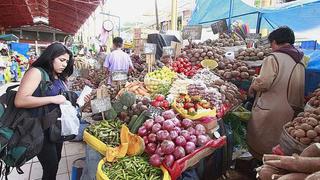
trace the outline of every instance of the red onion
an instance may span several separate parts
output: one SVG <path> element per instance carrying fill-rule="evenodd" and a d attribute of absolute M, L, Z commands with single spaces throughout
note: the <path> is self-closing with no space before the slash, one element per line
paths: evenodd
<path fill-rule="evenodd" d="M 163 162 L 167 167 L 171 167 L 173 164 L 175 159 L 173 155 L 171 154 L 167 155 L 166 155 L 163 160 Z"/>
<path fill-rule="evenodd" d="M 146 148 L 146 152 L 149 154 L 154 154 L 157 148 L 157 145 L 154 143 L 150 143 L 148 144 L 147 144 Z"/>
<path fill-rule="evenodd" d="M 206 130 L 204 126 L 200 124 L 197 124 L 195 127 L 195 135 L 204 135 L 206 132 Z"/>
<path fill-rule="evenodd" d="M 157 150 L 156 148 L 155 154 L 157 154 L 161 156 L 165 155 L 164 154 L 163 149 L 162 151 L 161 145 L 158 145 Z"/>
<path fill-rule="evenodd" d="M 154 119 L 155 123 L 157 123 L 161 124 L 165 121 L 164 117 L 160 116 L 156 116 Z"/>
<path fill-rule="evenodd" d="M 163 119 L 169 120 L 167 119 L 171 119 L 175 117 L 175 112 L 174 114 L 173 110 L 166 110 L 168 111 L 164 111 L 161 115 L 165 118 Z"/>
<path fill-rule="evenodd" d="M 195 133 L 195 129 L 192 127 L 190 127 L 186 130 L 191 134 L 189 135 L 194 135 Z"/>
<path fill-rule="evenodd" d="M 175 126 L 180 127 L 181 127 L 181 123 L 179 119 L 175 118 L 171 119 L 170 119 L 174 124 Z"/>
<path fill-rule="evenodd" d="M 184 136 L 178 136 L 175 140 L 176 145 L 181 146 L 185 146 L 186 144 L 186 140 Z"/>
<path fill-rule="evenodd" d="M 151 130 L 151 129 L 154 124 L 154 120 L 153 119 L 149 119 L 144 122 L 144 126 L 145 126 L 147 130 Z"/>
<path fill-rule="evenodd" d="M 163 122 L 162 127 L 164 130 L 170 131 L 175 127 L 174 123 L 170 120 L 167 120 Z"/>
<path fill-rule="evenodd" d="M 205 135 L 198 135 L 197 138 L 197 145 L 200 146 L 200 147 L 205 145 L 210 139 Z"/>
<path fill-rule="evenodd" d="M 177 146 L 174 151 L 173 154 L 176 160 L 183 158 L 186 154 L 185 153 L 185 149 L 181 146 Z"/>
<path fill-rule="evenodd" d="M 152 132 L 155 133 L 156 133 L 161 130 L 161 125 L 159 123 L 155 123 L 152 127 Z"/>
<path fill-rule="evenodd" d="M 157 138 L 156 134 L 152 133 L 151 132 L 148 136 L 148 141 L 151 142 L 156 142 Z"/>
<path fill-rule="evenodd" d="M 175 146 L 175 145 L 172 141 L 168 140 L 164 140 L 161 144 L 161 148 L 164 154 L 172 154 L 174 152 Z"/>
<path fill-rule="evenodd" d="M 179 135 L 181 132 L 181 128 L 179 127 L 175 127 L 174 126 L 173 131 L 176 131 Z"/>
<path fill-rule="evenodd" d="M 138 135 L 142 137 L 143 136 L 147 135 L 147 129 L 143 126 L 141 126 L 138 130 Z"/>
<path fill-rule="evenodd" d="M 147 144 L 149 143 L 148 136 L 143 136 L 144 143 Z"/>
<path fill-rule="evenodd" d="M 170 135 L 168 131 L 166 130 L 161 130 L 156 133 L 157 139 L 158 141 L 162 141 L 167 140 L 170 138 Z"/>
<path fill-rule="evenodd" d="M 171 140 L 175 140 L 178 136 L 180 134 L 176 133 L 178 132 L 173 130 L 171 131 L 170 132 L 170 136 Z"/>
<path fill-rule="evenodd" d="M 190 137 L 189 142 L 193 142 L 195 145 L 197 142 L 197 137 L 194 135 L 190 135 Z"/>
<path fill-rule="evenodd" d="M 192 120 L 188 119 L 183 119 L 182 122 L 182 126 L 185 128 L 191 127 L 193 124 Z"/>
<path fill-rule="evenodd" d="M 195 143 L 191 142 L 187 142 L 185 148 L 186 153 L 189 154 L 193 152 L 196 148 L 196 147 Z"/>
<path fill-rule="evenodd" d="M 161 163 L 161 158 L 158 154 L 154 154 L 150 157 L 149 162 L 150 164 L 155 167 L 160 167 Z"/>
<path fill-rule="evenodd" d="M 190 133 L 186 130 L 182 130 L 180 134 L 181 135 L 188 141 L 190 138 Z"/>

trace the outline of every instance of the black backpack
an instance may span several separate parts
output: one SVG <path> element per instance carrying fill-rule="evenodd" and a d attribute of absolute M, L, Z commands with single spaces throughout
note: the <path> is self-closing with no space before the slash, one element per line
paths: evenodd
<path fill-rule="evenodd" d="M 43 129 L 47 128 L 48 123 L 43 123 L 42 117 L 33 117 L 30 109 L 20 108 L 16 108 L 14 104 L 15 97 L 17 92 L 12 90 L 20 85 L 13 85 L 15 86 L 8 87 L 5 94 L 0 97 L 0 101 L 5 107 L 3 115 L 0 118 L 0 160 L 1 158 L 0 166 L 2 173 L 3 171 L 7 180 L 7 176 L 10 172 L 11 167 L 16 167 L 18 173 L 22 174 L 23 172 L 20 167 L 30 160 L 38 154 L 39 154 L 42 148 L 44 139 Z M 42 79 L 39 86 L 41 92 L 45 92 L 48 86 L 49 78 L 48 74 L 41 68 L 37 68 L 41 71 Z M 3 166 L 5 168 L 2 172 Z"/>

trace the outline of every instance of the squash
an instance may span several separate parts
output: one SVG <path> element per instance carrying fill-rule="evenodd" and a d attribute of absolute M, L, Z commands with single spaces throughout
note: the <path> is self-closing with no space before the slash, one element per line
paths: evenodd
<path fill-rule="evenodd" d="M 112 162 L 116 160 L 118 158 L 122 158 L 127 154 L 129 143 L 129 129 L 124 125 L 123 124 L 120 133 L 120 138 L 121 144 L 117 147 L 116 148 L 110 147 L 108 146 L 106 149 L 106 159 L 108 162 Z"/>
<path fill-rule="evenodd" d="M 121 104 L 127 107 L 131 107 L 136 101 L 136 95 L 134 93 L 128 92 L 126 92 L 122 94 L 119 99 Z"/>
<path fill-rule="evenodd" d="M 128 146 L 127 155 L 132 156 L 139 155 L 143 153 L 145 148 L 144 140 L 139 136 L 131 133 L 129 131 L 129 144 Z"/>

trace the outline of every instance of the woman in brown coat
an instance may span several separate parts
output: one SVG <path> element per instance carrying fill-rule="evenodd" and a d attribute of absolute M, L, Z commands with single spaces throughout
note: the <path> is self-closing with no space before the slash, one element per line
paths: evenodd
<path fill-rule="evenodd" d="M 296 112 L 303 108 L 304 100 L 305 68 L 301 61 L 303 58 L 303 53 L 294 47 L 295 37 L 293 31 L 287 27 L 281 27 L 271 32 L 268 39 L 274 52 L 264 59 L 260 74 L 253 82 L 248 93 L 252 93 L 256 92 L 256 96 L 252 111 L 252 118 L 248 124 L 247 143 L 251 154 L 257 159 L 261 160 L 263 154 L 271 153 L 273 147 L 279 144 L 279 140 L 283 125 L 293 119 L 295 112 Z"/>

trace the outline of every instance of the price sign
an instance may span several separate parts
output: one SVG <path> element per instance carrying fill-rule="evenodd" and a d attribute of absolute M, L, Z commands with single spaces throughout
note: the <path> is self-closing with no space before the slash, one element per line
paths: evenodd
<path fill-rule="evenodd" d="M 156 54 L 156 44 L 149 43 L 145 43 L 144 46 L 144 53 L 147 54 Z"/>
<path fill-rule="evenodd" d="M 91 106 L 93 115 L 94 114 L 100 113 L 108 110 L 111 109 L 112 105 L 111 107 L 110 98 L 108 97 L 104 98 L 91 100 Z"/>
<path fill-rule="evenodd" d="M 182 38 L 185 39 L 199 40 L 201 39 L 202 31 L 202 26 L 200 25 L 195 25 L 191 26 L 187 26 L 185 27 L 184 28 L 182 32 Z"/>
<path fill-rule="evenodd" d="M 128 78 L 128 76 L 126 72 L 120 71 L 114 71 L 116 72 L 112 72 L 112 79 L 111 77 L 112 81 L 126 81 Z"/>
<path fill-rule="evenodd" d="M 174 56 L 175 55 L 174 48 L 170 46 L 165 46 L 167 47 L 163 47 L 163 55 Z"/>
<path fill-rule="evenodd" d="M 211 28 L 214 34 L 220 33 L 227 32 L 228 29 L 226 19 L 222 20 L 221 20 L 215 23 L 211 24 Z"/>

